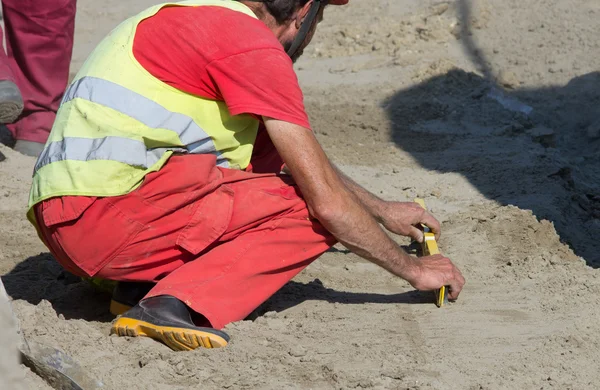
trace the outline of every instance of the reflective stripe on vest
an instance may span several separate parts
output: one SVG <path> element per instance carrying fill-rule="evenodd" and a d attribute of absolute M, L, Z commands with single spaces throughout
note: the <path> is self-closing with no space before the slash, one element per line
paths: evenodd
<path fill-rule="evenodd" d="M 184 146 L 180 147 L 168 147 L 148 149 L 144 142 L 124 137 L 85 138 L 67 137 L 59 141 L 52 142 L 46 146 L 36 164 L 35 171 L 53 162 L 68 160 L 88 161 L 93 160 L 112 160 L 139 167 L 149 168 L 161 158 L 165 151 L 170 150 L 187 153 L 202 154 L 213 154 L 217 156 L 217 165 L 228 168 L 228 162 L 216 149 L 210 136 L 188 116 L 171 111 L 157 103 L 141 95 L 115 83 L 95 77 L 83 77 L 72 84 L 65 93 L 62 104 L 78 98 L 105 106 L 128 116 L 151 128 L 170 130 L 176 133 Z"/>
<path fill-rule="evenodd" d="M 161 159 L 162 155 L 168 150 L 172 150 L 178 152 L 187 152 L 187 150 L 182 148 L 163 148 L 147 149 L 143 142 L 123 137 L 108 136 L 103 138 L 93 138 L 65 137 L 63 140 L 50 143 L 43 151 L 35 166 L 35 172 L 44 166 L 58 161 L 71 160 L 80 161 L 103 160 L 110 160 L 119 162 L 138 167 L 149 168 Z"/>

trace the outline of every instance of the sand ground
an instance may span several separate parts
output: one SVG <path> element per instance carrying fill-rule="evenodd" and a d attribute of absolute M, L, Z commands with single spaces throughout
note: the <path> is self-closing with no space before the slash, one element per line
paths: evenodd
<path fill-rule="evenodd" d="M 598 389 L 597 364 L 600 359 L 600 277 L 600 241 L 600 114 L 600 2 L 586 0 L 474 0 L 470 6 L 461 1 L 403 0 L 353 0 L 350 7 L 329 9 L 312 46 L 296 66 L 313 126 L 330 157 L 352 177 L 386 199 L 409 200 L 420 195 L 443 223 L 441 250 L 461 267 L 468 282 L 458 302 L 440 310 L 430 303 L 431 295 L 414 292 L 409 285 L 338 246 L 316 262 L 261 307 L 251 319 L 227 326 L 233 342 L 224 350 L 177 353 L 151 340 L 109 337 L 108 297 L 64 273 L 43 247 L 24 215 L 33 160 L 0 146 L 7 159 L 0 164 L 0 271 L 26 336 L 61 349 L 70 354 L 108 389 L 262 388 L 491 389 Z M 80 0 L 72 72 L 77 70 L 98 41 L 120 21 L 154 1 Z M 45 387 L 39 378 L 24 369 L 30 389 Z"/>

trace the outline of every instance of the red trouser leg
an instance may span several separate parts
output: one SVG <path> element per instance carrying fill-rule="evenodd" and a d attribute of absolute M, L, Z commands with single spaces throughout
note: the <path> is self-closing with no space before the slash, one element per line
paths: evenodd
<path fill-rule="evenodd" d="M 76 197 L 55 198 L 44 202 L 36 208 L 37 217 L 44 240 L 60 263 L 71 272 L 115 280 L 159 282 L 148 296 L 168 294 L 179 298 L 194 310 L 204 315 L 215 328 L 221 328 L 230 322 L 243 319 L 304 268 L 336 242 L 333 236 L 309 215 L 306 204 L 289 178 L 272 175 L 261 175 L 214 167 L 214 157 L 202 156 L 173 157 L 161 171 L 149 175 L 139 189 L 125 196 L 99 199 Z"/>
<path fill-rule="evenodd" d="M 336 242 L 321 225 L 309 219 L 305 207 L 297 207 L 286 214 L 269 220 L 254 228 L 244 232 L 231 241 L 221 244 L 195 260 L 187 263 L 164 278 L 150 292 L 148 296 L 171 295 L 183 301 L 194 310 L 204 315 L 216 329 L 220 329 L 229 323 L 243 319 Z"/>
<path fill-rule="evenodd" d="M 76 0 L 2 0 L 3 16 L 5 23 L 8 60 L 16 83 L 20 90 L 24 100 L 24 110 L 18 121 L 8 126 L 16 139 L 26 140 L 43 143 L 47 140 L 59 105 L 67 85 L 73 45 Z M 0 66 L 0 79 L 2 70 Z"/>

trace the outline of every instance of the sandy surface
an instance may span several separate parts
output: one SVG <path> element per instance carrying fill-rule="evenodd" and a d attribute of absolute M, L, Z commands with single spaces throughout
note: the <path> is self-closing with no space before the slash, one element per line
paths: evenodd
<path fill-rule="evenodd" d="M 422 0 L 358 0 L 351 7 L 329 9 L 315 42 L 297 66 L 314 129 L 333 160 L 354 178 L 386 199 L 410 200 L 420 195 L 444 224 L 440 248 L 462 268 L 468 282 L 459 302 L 437 310 L 428 294 L 413 292 L 409 285 L 339 247 L 324 256 L 262 306 L 251 319 L 227 326 L 233 342 L 224 350 L 176 353 L 151 340 L 108 337 L 111 318 L 107 311 L 109 298 L 64 273 L 49 255 L 24 217 L 30 174 L 34 161 L 0 146 L 8 160 L 0 163 L 0 271 L 26 336 L 68 352 L 109 389 L 257 388 L 514 389 L 598 389 L 597 364 L 600 359 L 600 280 L 599 276 L 600 222 L 600 56 L 600 2 L 581 0 L 478 0 L 469 10 L 457 3 Z M 80 1 L 73 72 L 102 37 L 121 20 L 154 2 L 150 1 Z M 29 373 L 30 388 L 45 386 Z"/>

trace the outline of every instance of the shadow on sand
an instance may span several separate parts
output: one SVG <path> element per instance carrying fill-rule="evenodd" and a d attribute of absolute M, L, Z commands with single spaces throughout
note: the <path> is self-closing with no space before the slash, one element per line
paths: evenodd
<path fill-rule="evenodd" d="M 308 283 L 301 283 L 293 281 L 289 282 L 281 289 L 252 313 L 248 319 L 254 319 L 272 311 L 280 312 L 300 304 L 305 301 L 314 300 L 326 301 L 330 303 L 353 304 L 366 304 L 370 303 L 381 304 L 432 304 L 434 298 L 432 292 L 426 292 L 412 291 L 396 294 L 387 294 L 367 293 L 338 291 L 325 287 L 318 278 Z"/>
<path fill-rule="evenodd" d="M 35 305 L 39 304 L 42 299 L 50 302 L 58 315 L 62 315 L 67 319 L 83 319 L 87 321 L 111 322 L 113 318 L 108 311 L 110 300 L 110 296 L 103 292 L 95 290 L 91 285 L 80 278 L 65 271 L 48 252 L 29 258 L 20 263 L 10 272 L 1 277 L 8 293 L 14 300 L 21 299 Z"/>
<path fill-rule="evenodd" d="M 458 9 L 461 16 L 461 41 L 467 55 L 479 70 L 481 75 L 454 68 L 445 74 L 433 77 L 414 87 L 397 92 L 385 102 L 385 108 L 392 127 L 392 139 L 402 149 L 410 153 L 425 168 L 443 173 L 450 172 L 460 173 L 486 197 L 505 205 L 511 204 L 532 211 L 538 218 L 552 220 L 562 240 L 566 243 L 591 266 L 600 268 L 600 244 L 596 238 L 600 233 L 600 133 L 600 94 L 600 71 L 574 78 L 567 85 L 535 89 L 525 88 L 504 89 L 495 83 L 492 69 L 477 45 L 468 22 L 470 18 L 470 0 L 460 0 Z"/>
<path fill-rule="evenodd" d="M 10 272 L 2 276 L 2 280 L 9 295 L 14 299 L 22 299 L 34 305 L 39 304 L 41 300 L 49 301 L 58 315 L 63 315 L 65 319 L 83 319 L 88 321 L 111 322 L 114 318 L 108 311 L 110 299 L 110 295 L 97 290 L 88 283 L 65 271 L 60 266 L 48 252 L 27 259 L 18 265 Z M 254 319 L 270 311 L 282 311 L 309 300 L 322 300 L 333 303 L 352 304 L 362 304 L 366 303 L 413 304 L 427 303 L 431 305 L 432 295 L 415 291 L 391 295 L 337 291 L 325 287 L 319 279 L 306 283 L 292 281 L 287 284 L 254 312 L 248 319 Z"/>

